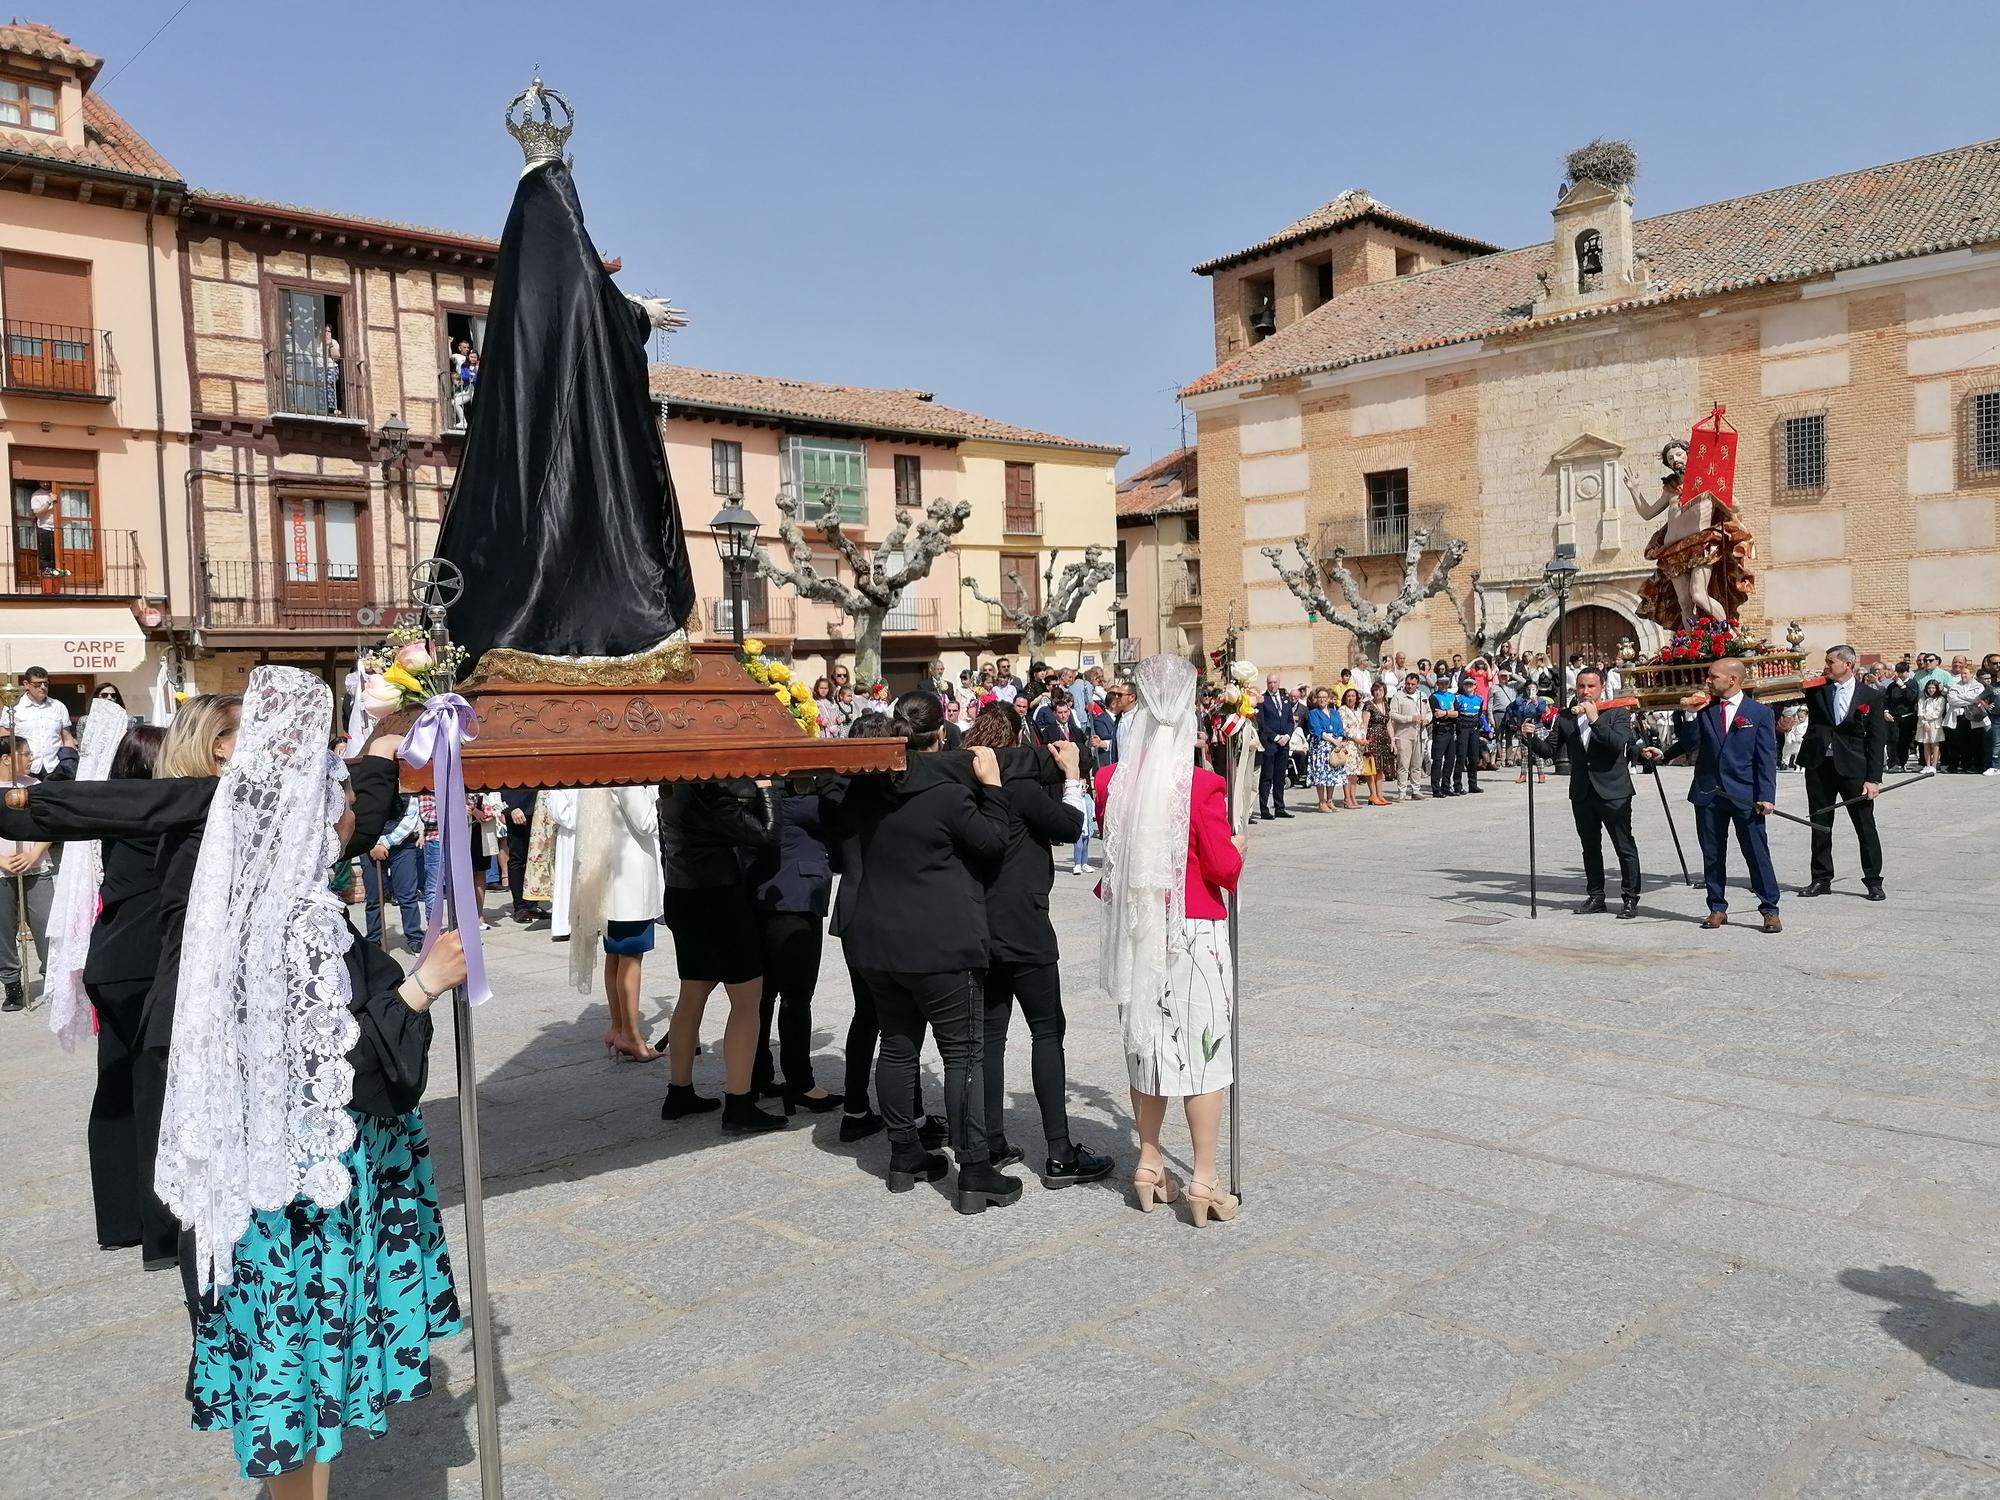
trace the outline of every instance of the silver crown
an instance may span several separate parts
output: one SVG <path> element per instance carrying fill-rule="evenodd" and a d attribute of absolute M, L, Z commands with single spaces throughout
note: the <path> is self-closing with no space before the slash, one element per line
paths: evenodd
<path fill-rule="evenodd" d="M 565 162 L 564 150 L 576 122 L 573 110 L 564 96 L 545 86 L 537 76 L 531 84 L 510 102 L 504 116 L 506 128 L 522 147 L 528 166 L 550 161 Z M 559 124 L 555 117 L 554 106 L 560 106 L 563 118 Z"/>

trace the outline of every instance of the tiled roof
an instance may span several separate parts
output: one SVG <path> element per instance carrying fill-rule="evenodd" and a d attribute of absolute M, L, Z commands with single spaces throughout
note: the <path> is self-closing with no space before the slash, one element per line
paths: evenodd
<path fill-rule="evenodd" d="M 497 253 L 499 240 L 453 230 L 319 209 L 278 201 L 195 187 L 190 193 L 189 208 L 256 213 L 351 229 L 384 231 L 445 241 L 478 249 L 483 253 Z"/>
<path fill-rule="evenodd" d="M 1119 484 L 1116 497 L 1116 516 L 1120 519 L 1142 519 L 1194 510 L 1198 487 L 1196 449 L 1190 446 L 1180 448 L 1136 471 Z"/>
<path fill-rule="evenodd" d="M 180 188 L 179 174 L 129 124 L 95 93 L 84 93 L 82 110 L 85 144 L 78 148 L 51 134 L 0 127 L 0 151 L 49 162 L 53 167 L 105 171 L 155 180 Z M 20 29 L 0 27 L 0 33 Z"/>
<path fill-rule="evenodd" d="M 923 390 L 856 387 L 656 364 L 651 367 L 651 390 L 672 405 L 693 406 L 956 440 L 979 439 L 1117 455 L 1124 449 L 1011 425 L 976 414 L 936 404 L 932 393 Z"/>
<path fill-rule="evenodd" d="M 1367 219 L 1406 233 L 1474 254 L 1487 254 L 1502 248 L 1489 243 L 1435 228 L 1399 212 L 1375 200 L 1364 190 L 1351 188 L 1275 234 L 1247 248 L 1205 261 L 1192 268 L 1196 274 L 1208 274 L 1341 226 Z"/>
<path fill-rule="evenodd" d="M 1284 376 L 1317 372 L 1487 337 L 1773 283 L 1793 282 L 1861 266 L 2000 241 L 2000 139 L 1645 219 L 1635 224 L 1635 244 L 1647 255 L 1650 284 L 1644 294 L 1608 305 L 1537 319 L 1531 306 L 1541 290 L 1536 273 L 1548 267 L 1547 243 L 1450 264 L 1419 274 L 1357 287 L 1213 370 L 1181 391 L 1186 396 Z"/>
<path fill-rule="evenodd" d="M 102 65 L 101 59 L 74 46 L 70 40 L 43 23 L 15 20 L 0 25 L 0 51 L 51 61 L 71 67 L 79 71 L 86 89 L 95 78 Z"/>

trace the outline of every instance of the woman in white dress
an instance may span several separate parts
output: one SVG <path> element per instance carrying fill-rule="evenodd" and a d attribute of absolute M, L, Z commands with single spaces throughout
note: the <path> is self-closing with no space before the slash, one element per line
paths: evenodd
<path fill-rule="evenodd" d="M 1164 1165 L 1160 1139 L 1169 1098 L 1182 1098 L 1193 1147 L 1193 1176 L 1187 1194 L 1194 1224 L 1233 1219 L 1239 1201 L 1221 1187 L 1216 1160 L 1225 1092 L 1234 1079 L 1230 1029 L 1234 990 L 1225 923 L 1224 892 L 1235 888 L 1243 864 L 1243 841 L 1231 831 L 1223 776 L 1195 766 L 1197 672 L 1186 659 L 1163 653 L 1140 664 L 1135 681 L 1138 703 L 1120 725 L 1118 762 L 1097 772 L 1095 800 L 1106 843 L 1100 975 L 1119 1011 L 1140 1150 L 1133 1188 L 1142 1212 L 1177 1199 L 1181 1187 Z"/>
<path fill-rule="evenodd" d="M 577 791 L 564 789 L 546 792 L 545 797 L 555 832 L 551 908 L 551 938 L 555 941 L 568 941 L 571 935 L 571 890 L 573 882 L 577 820 Z"/>
<path fill-rule="evenodd" d="M 573 922 L 572 980 L 587 993 L 591 971 L 591 951 L 602 943 L 604 984 L 611 1020 L 604 1042 L 611 1053 L 637 1061 L 652 1061 L 662 1055 L 645 1042 L 639 1021 L 642 962 L 654 946 L 654 928 L 663 904 L 664 883 L 659 842 L 657 789 L 651 787 L 624 787 L 577 792 L 572 843 L 570 895 Z"/>

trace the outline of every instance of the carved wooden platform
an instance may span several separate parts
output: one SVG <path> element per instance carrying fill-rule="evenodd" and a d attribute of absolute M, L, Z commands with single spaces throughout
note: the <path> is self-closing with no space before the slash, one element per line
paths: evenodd
<path fill-rule="evenodd" d="M 618 687 L 493 683 L 467 692 L 479 720 L 477 738 L 465 747 L 465 783 L 470 790 L 636 785 L 670 781 L 898 770 L 905 764 L 901 740 L 820 738 L 807 735 L 769 689 L 750 679 L 727 642 L 692 646 L 696 669 L 693 680 Z M 403 770 L 405 790 L 429 790 L 431 772 Z"/>

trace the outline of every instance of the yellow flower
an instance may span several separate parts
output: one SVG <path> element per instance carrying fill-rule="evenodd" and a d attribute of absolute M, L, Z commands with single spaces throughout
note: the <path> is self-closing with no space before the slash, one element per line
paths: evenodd
<path fill-rule="evenodd" d="M 766 665 L 760 661 L 754 661 L 746 668 L 753 679 L 762 684 L 769 685 L 771 680 Z"/>
<path fill-rule="evenodd" d="M 809 698 L 798 703 L 796 711 L 802 718 L 807 718 L 817 721 L 820 716 L 820 710 L 817 703 Z"/>
<path fill-rule="evenodd" d="M 385 681 L 389 682 L 411 693 L 423 695 L 425 691 L 422 683 L 411 673 L 402 666 L 392 664 L 381 674 Z"/>
<path fill-rule="evenodd" d="M 790 680 L 791 675 L 788 667 L 783 662 L 771 662 L 765 664 L 770 682 L 784 683 Z"/>
<path fill-rule="evenodd" d="M 790 693 L 782 688 L 775 691 L 774 698 L 789 711 L 792 703 Z"/>
<path fill-rule="evenodd" d="M 1240 716 L 1249 717 L 1253 715 L 1255 710 L 1254 700 L 1246 693 L 1238 700 L 1237 711 Z"/>
<path fill-rule="evenodd" d="M 806 705 L 812 703 L 811 690 L 807 684 L 801 681 L 795 681 L 790 684 L 790 692 L 794 701 L 801 705 Z"/>
<path fill-rule="evenodd" d="M 765 650 L 765 643 L 756 638 L 749 638 L 743 644 L 742 649 L 747 656 L 758 657 L 762 656 Z"/>

